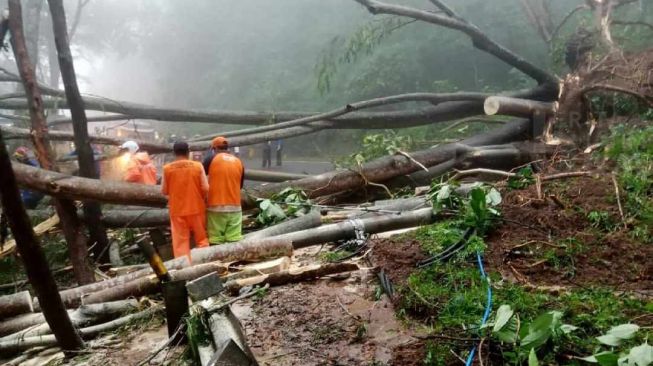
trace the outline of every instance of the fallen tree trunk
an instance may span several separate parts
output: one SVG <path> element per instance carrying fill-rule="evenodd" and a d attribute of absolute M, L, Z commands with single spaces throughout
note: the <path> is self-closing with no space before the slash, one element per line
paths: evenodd
<path fill-rule="evenodd" d="M 118 328 L 140 319 L 144 319 L 151 316 L 161 309 L 160 307 L 153 307 L 146 310 L 136 313 L 108 322 L 77 330 L 83 339 L 91 339 L 102 333 L 114 330 Z M 44 335 L 27 338 L 21 338 L 13 340 L 0 342 L 0 354 L 6 355 L 11 354 L 35 347 L 53 347 L 58 345 L 57 341 L 53 335 Z"/>
<path fill-rule="evenodd" d="M 291 241 L 275 238 L 270 239 L 226 244 L 191 250 L 191 256 L 194 267 L 189 267 L 190 263 L 187 257 L 180 257 L 164 263 L 168 270 L 180 270 L 188 267 L 189 271 L 183 273 L 193 273 L 195 265 L 218 261 L 224 263 L 240 261 L 261 261 L 265 259 L 292 255 L 293 247 Z M 78 306 L 82 303 L 94 303 L 111 301 L 122 298 L 106 294 L 117 288 L 125 287 L 129 284 L 139 291 L 140 285 L 145 289 L 141 291 L 151 291 L 152 284 L 145 281 L 141 283 L 131 283 L 135 280 L 146 277 L 152 273 L 150 267 L 111 279 L 62 291 L 60 295 L 67 308 Z M 88 299 L 93 293 L 106 290 L 102 295 L 105 300 L 98 300 L 100 295 L 90 298 L 95 300 L 89 301 Z M 39 308 L 38 300 L 34 302 L 35 308 Z M 4 298 L 0 296 L 0 303 Z"/>
<path fill-rule="evenodd" d="M 61 291 L 60 295 L 65 306 L 69 308 L 79 306 L 81 303 L 81 298 L 86 294 L 96 292 L 104 289 L 122 285 L 140 277 L 146 276 L 152 273 L 152 271 L 149 267 L 111 279 L 77 287 Z M 166 268 L 171 269 L 179 269 L 189 267 L 190 263 L 187 257 L 181 257 L 165 262 Z M 34 304 L 36 309 L 41 308 L 36 300 Z"/>
<path fill-rule="evenodd" d="M 71 176 L 18 163 L 12 163 L 12 168 L 20 185 L 24 187 L 46 193 L 55 197 L 85 200 L 96 200 L 102 202 L 129 205 L 139 205 L 159 207 L 165 206 L 167 200 L 160 192 L 160 188 L 156 186 L 110 181 L 104 181 L 100 184 L 98 180 Z"/>
<path fill-rule="evenodd" d="M 34 308 L 33 304 L 32 297 L 28 291 L 24 291 L 11 295 L 7 295 L 0 297 L 0 319 L 11 317 L 20 314 L 33 312 Z"/>
<path fill-rule="evenodd" d="M 459 143 L 445 145 L 434 148 L 411 153 L 412 160 L 402 155 L 388 156 L 363 164 L 359 171 L 347 170 L 338 170 L 290 182 L 265 185 L 250 190 L 258 197 L 267 197 L 289 186 L 305 190 L 313 197 L 331 194 L 365 186 L 370 182 L 382 182 L 397 176 L 409 174 L 422 169 L 414 160 L 428 167 L 447 161 L 470 150 L 470 146 L 492 145 L 530 138 L 531 126 L 528 120 L 519 120 L 485 134 L 472 137 Z M 164 206 L 167 200 L 159 191 L 158 187 L 118 182 L 103 182 L 99 185 L 97 180 L 68 176 L 20 164 L 11 165 L 21 186 L 59 197 L 134 205 L 155 206 Z M 244 194 L 242 204 L 243 208 L 253 207 L 254 203 L 248 195 Z"/>
<path fill-rule="evenodd" d="M 275 258 L 286 256 L 291 256 L 293 251 L 293 244 L 290 240 L 277 237 L 260 240 L 244 241 L 239 242 L 192 249 L 191 252 L 191 259 L 192 263 L 206 263 L 216 261 L 220 261 L 224 263 L 229 262 L 243 261 L 256 262 L 264 259 Z"/>
<path fill-rule="evenodd" d="M 467 169 L 471 167 L 484 167 L 498 169 L 510 169 L 538 159 L 549 154 L 553 151 L 549 146 L 543 145 L 531 145 L 516 143 L 508 145 L 501 145 L 494 147 L 482 147 L 477 149 L 473 149 L 455 158 L 429 168 L 428 171 L 418 171 L 409 175 L 401 177 L 396 177 L 388 181 L 387 184 L 394 187 L 429 185 L 432 180 L 449 172 L 455 169 Z"/>
<path fill-rule="evenodd" d="M 227 282 L 224 286 L 226 290 L 232 293 L 236 293 L 242 288 L 246 286 L 263 285 L 268 284 L 271 286 L 277 286 L 311 280 L 321 277 L 346 272 L 356 271 L 360 268 L 354 263 L 342 262 L 344 263 L 333 263 L 322 265 L 316 265 L 297 268 L 275 273 L 253 277 L 242 279 L 238 279 Z"/>
<path fill-rule="evenodd" d="M 386 215 L 355 220 L 349 220 L 334 224 L 326 225 L 317 228 L 300 231 L 277 236 L 272 239 L 276 239 L 291 241 L 295 249 L 356 237 L 355 230 L 356 225 L 362 227 L 365 233 L 376 233 L 418 226 L 428 224 L 433 222 L 434 218 L 432 207 L 398 214 L 386 214 Z"/>
<path fill-rule="evenodd" d="M 260 170 L 246 169 L 244 178 L 249 181 L 270 182 L 281 182 L 295 180 L 304 178 L 309 175 L 304 174 L 300 174 L 280 172 L 275 172 Z"/>
<path fill-rule="evenodd" d="M 87 326 L 109 320 L 137 309 L 139 303 L 134 299 L 124 300 L 88 305 L 82 305 L 77 309 L 68 311 L 69 316 L 74 326 L 78 328 Z M 20 338 L 24 338 L 43 335 L 53 333 L 41 313 L 40 316 L 32 319 L 42 321 L 23 328 L 19 329 L 13 333 L 2 338 L 0 338 L 0 342 Z M 20 325 L 25 325 L 23 321 Z"/>
<path fill-rule="evenodd" d="M 532 117 L 536 112 L 546 116 L 554 114 L 556 108 L 555 103 L 548 103 L 525 99 L 514 98 L 502 96 L 493 96 L 486 99 L 484 103 L 484 110 L 487 115 L 503 115 L 528 118 Z"/>
<path fill-rule="evenodd" d="M 289 186 L 306 190 L 310 197 L 317 197 L 322 196 L 366 186 L 369 182 L 381 183 L 395 177 L 410 174 L 422 169 L 415 161 L 427 167 L 433 166 L 455 158 L 472 150 L 472 146 L 495 145 L 529 138 L 531 134 L 531 123 L 526 120 L 518 120 L 484 134 L 465 139 L 459 143 L 448 144 L 434 148 L 413 152 L 409 154 L 412 159 L 402 155 L 387 156 L 361 165 L 357 170 L 338 170 L 290 182 L 265 185 L 251 189 L 256 197 L 267 197 Z"/>
<path fill-rule="evenodd" d="M 244 238 L 246 241 L 266 238 L 284 234 L 301 230 L 317 227 L 321 225 L 321 216 L 319 211 L 314 210 L 307 214 L 278 224 L 246 235 Z"/>
<path fill-rule="evenodd" d="M 105 289 L 97 292 L 92 293 L 82 299 L 84 304 L 94 304 L 120 300 L 130 297 L 139 297 L 160 292 L 159 279 L 154 275 L 150 275 L 128 282 L 123 285 Z M 228 269 L 226 265 L 222 262 L 209 263 L 201 264 L 180 270 L 169 272 L 172 281 L 184 280 L 186 281 L 198 278 L 210 273 L 216 273 L 224 275 Z"/>

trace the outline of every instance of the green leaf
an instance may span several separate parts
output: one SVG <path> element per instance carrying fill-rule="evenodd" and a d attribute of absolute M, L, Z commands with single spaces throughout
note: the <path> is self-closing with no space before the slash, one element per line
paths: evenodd
<path fill-rule="evenodd" d="M 529 325 L 527 335 L 521 339 L 521 348 L 538 348 L 546 343 L 551 335 L 551 326 L 553 322 L 554 316 L 551 312 L 549 312 L 539 316 Z"/>
<path fill-rule="evenodd" d="M 633 347 L 630 351 L 628 355 L 628 364 L 635 366 L 647 366 L 653 363 L 653 347 L 646 342 L 639 346 Z"/>
<path fill-rule="evenodd" d="M 491 188 L 489 192 L 487 193 L 486 198 L 486 203 L 490 206 L 495 206 L 499 205 L 502 201 L 502 197 L 500 193 L 494 188 Z"/>
<path fill-rule="evenodd" d="M 607 333 L 601 336 L 597 337 L 597 340 L 603 344 L 610 346 L 619 346 L 623 340 L 631 339 L 639 329 L 639 326 L 635 324 L 623 324 L 611 328 Z"/>
<path fill-rule="evenodd" d="M 597 363 L 602 366 L 618 366 L 618 356 L 611 352 L 602 352 L 591 356 L 579 359 L 591 363 Z"/>
<path fill-rule="evenodd" d="M 446 184 L 441 187 L 438 191 L 436 195 L 436 202 L 441 202 L 449 198 L 452 192 L 452 189 L 450 185 Z"/>
<path fill-rule="evenodd" d="M 560 327 L 561 331 L 565 334 L 568 334 L 580 328 L 577 327 L 569 324 L 562 324 Z"/>
<path fill-rule="evenodd" d="M 496 314 L 494 327 L 493 328 L 493 332 L 497 332 L 503 329 L 503 327 L 507 324 L 514 314 L 514 312 L 509 305 L 504 304 L 499 307 Z"/>
<path fill-rule="evenodd" d="M 531 348 L 528 359 L 528 366 L 539 366 L 539 362 L 534 348 Z"/>

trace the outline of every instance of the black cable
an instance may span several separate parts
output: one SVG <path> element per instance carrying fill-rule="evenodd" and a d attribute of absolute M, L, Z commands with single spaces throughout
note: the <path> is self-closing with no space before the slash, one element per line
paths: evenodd
<path fill-rule="evenodd" d="M 417 268 L 423 268 L 428 266 L 436 262 L 442 262 L 446 261 L 465 247 L 468 241 L 475 233 L 475 228 L 468 228 L 464 233 L 461 239 L 457 242 L 448 247 L 441 252 L 431 257 L 421 261 L 417 263 Z"/>

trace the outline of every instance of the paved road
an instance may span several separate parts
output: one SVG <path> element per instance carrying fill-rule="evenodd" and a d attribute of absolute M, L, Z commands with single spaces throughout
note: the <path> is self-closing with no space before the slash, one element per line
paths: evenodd
<path fill-rule="evenodd" d="M 261 159 L 243 159 L 246 168 L 283 172 L 301 174 L 309 174 L 311 175 L 318 174 L 330 171 L 334 169 L 333 163 L 326 161 L 318 161 L 296 160 L 292 159 L 283 161 L 283 165 L 279 167 L 275 165 L 276 163 L 274 159 L 272 161 L 272 167 L 264 169 L 261 166 Z"/>

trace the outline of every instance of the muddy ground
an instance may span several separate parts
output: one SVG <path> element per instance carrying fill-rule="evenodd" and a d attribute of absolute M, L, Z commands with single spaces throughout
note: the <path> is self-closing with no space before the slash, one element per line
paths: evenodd
<path fill-rule="evenodd" d="M 594 177 L 581 177 L 543 183 L 539 198 L 535 185 L 523 190 L 505 191 L 502 212 L 505 221 L 487 238 L 488 249 L 486 256 L 490 269 L 501 273 L 502 277 L 526 284 L 573 287 L 596 285 L 612 288 L 616 291 L 636 291 L 651 295 L 653 290 L 653 246 L 640 243 L 624 230 L 616 200 L 615 189 L 610 176 L 601 175 Z M 609 213 L 609 220 L 614 229 L 610 230 L 593 226 L 587 216 L 592 211 Z"/>

